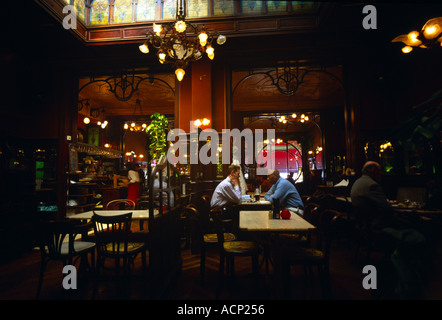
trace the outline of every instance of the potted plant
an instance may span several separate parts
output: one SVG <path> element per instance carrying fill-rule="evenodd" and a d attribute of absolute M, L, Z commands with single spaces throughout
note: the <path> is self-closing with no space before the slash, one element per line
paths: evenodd
<path fill-rule="evenodd" d="M 148 127 L 147 126 L 146 132 L 149 137 L 149 153 L 151 157 L 151 161 L 156 161 L 156 162 L 160 159 L 161 155 L 165 154 L 167 150 L 167 135 L 168 121 L 166 116 L 158 113 L 151 114 L 152 121 Z"/>

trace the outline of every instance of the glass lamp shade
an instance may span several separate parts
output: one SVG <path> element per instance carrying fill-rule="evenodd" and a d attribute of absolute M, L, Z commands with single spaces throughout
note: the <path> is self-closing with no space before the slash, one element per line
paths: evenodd
<path fill-rule="evenodd" d="M 139 49 L 140 51 L 145 54 L 149 53 L 149 49 L 147 43 L 145 43 L 141 45 L 140 44 Z"/>
<path fill-rule="evenodd" d="M 206 50 L 208 56 L 212 61 L 214 57 L 214 51 L 213 47 L 209 45 Z"/>
<path fill-rule="evenodd" d="M 402 48 L 402 52 L 405 53 L 409 53 L 414 49 L 410 46 L 406 46 Z"/>
<path fill-rule="evenodd" d="M 162 31 L 162 29 L 163 29 L 161 24 L 155 24 L 154 22 L 153 26 L 153 30 L 156 34 L 157 35 L 159 36 Z"/>
<path fill-rule="evenodd" d="M 401 35 L 393 39 L 392 42 L 402 42 L 408 46 L 419 46 L 422 42 L 418 39 L 416 37 L 414 31 L 406 35 Z"/>
<path fill-rule="evenodd" d="M 199 35 L 198 38 L 199 36 L 200 44 L 203 48 L 207 43 L 208 36 L 206 32 L 202 31 Z"/>
<path fill-rule="evenodd" d="M 420 33 L 416 31 L 412 31 L 406 36 L 408 36 L 409 44 L 407 45 L 418 46 L 423 43 L 421 42 L 418 38 L 419 34 Z"/>
<path fill-rule="evenodd" d="M 83 121 L 85 124 L 89 124 L 90 123 L 90 119 L 87 117 L 85 117 Z"/>
<path fill-rule="evenodd" d="M 178 80 L 181 81 L 183 78 L 185 74 L 185 71 L 181 68 L 177 68 L 179 69 L 176 69 L 175 73 Z"/>
<path fill-rule="evenodd" d="M 158 53 L 158 57 L 161 64 L 163 64 L 164 63 L 166 58 L 166 54 L 162 51 L 159 51 Z"/>
<path fill-rule="evenodd" d="M 440 34 L 441 33 L 442 17 L 437 17 L 439 18 L 434 18 L 427 21 L 422 29 L 424 37 L 429 40 L 437 38 Z"/>
<path fill-rule="evenodd" d="M 180 33 L 184 32 L 185 31 L 187 27 L 186 23 L 182 20 L 180 20 L 175 23 L 175 30 Z"/>
<path fill-rule="evenodd" d="M 220 45 L 224 44 L 226 41 L 226 37 L 223 35 L 219 35 L 217 39 L 217 44 Z"/>

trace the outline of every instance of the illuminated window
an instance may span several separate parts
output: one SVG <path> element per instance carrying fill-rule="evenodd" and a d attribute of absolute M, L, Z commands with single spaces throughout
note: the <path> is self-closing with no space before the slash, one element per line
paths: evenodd
<path fill-rule="evenodd" d="M 242 3 L 242 13 L 245 14 L 261 14 L 262 12 L 262 1 L 260 0 L 243 0 Z"/>
<path fill-rule="evenodd" d="M 91 24 L 108 24 L 109 22 L 109 4 L 108 0 L 94 0 L 92 3 L 90 16 Z"/>
<path fill-rule="evenodd" d="M 302 167 L 302 149 L 300 144 L 296 141 L 291 141 L 285 142 L 279 141 L 276 143 L 270 143 L 271 147 L 272 148 L 268 148 L 268 144 L 264 146 L 263 150 L 258 153 L 258 158 L 257 163 L 258 167 L 265 167 L 266 163 L 266 157 L 273 158 L 275 162 L 274 167 L 279 171 L 282 178 L 285 179 L 290 176 L 297 182 L 303 182 Z M 272 155 L 268 154 L 269 150 L 273 150 L 274 154 Z"/>
<path fill-rule="evenodd" d="M 164 0 L 163 5 L 163 12 L 162 10 L 163 15 L 162 19 L 164 20 L 168 20 L 169 19 L 174 20 L 176 16 L 176 0 Z"/>
<path fill-rule="evenodd" d="M 116 0 L 114 6 L 114 23 L 127 23 L 132 21 L 132 0 Z"/>
<path fill-rule="evenodd" d="M 187 17 L 195 18 L 196 17 L 204 17 L 208 16 L 208 1 L 206 0 L 191 0 L 187 1 L 188 5 L 187 12 Z"/>
<path fill-rule="evenodd" d="M 213 4 L 214 8 L 214 15 L 217 16 L 230 15 L 234 15 L 234 0 L 214 0 Z"/>
<path fill-rule="evenodd" d="M 75 0 L 74 3 L 75 10 L 78 18 L 82 21 L 85 21 L 85 0 Z"/>
<path fill-rule="evenodd" d="M 267 4 L 267 9 L 268 13 L 276 13 L 287 12 L 287 1 L 268 1 Z"/>
<path fill-rule="evenodd" d="M 156 14 L 156 0 L 138 0 L 137 10 L 136 15 L 137 13 L 137 21 L 148 21 L 155 20 Z"/>
<path fill-rule="evenodd" d="M 311 1 L 292 1 L 292 7 L 294 11 L 309 10 L 314 9 L 315 5 L 315 2 Z"/>

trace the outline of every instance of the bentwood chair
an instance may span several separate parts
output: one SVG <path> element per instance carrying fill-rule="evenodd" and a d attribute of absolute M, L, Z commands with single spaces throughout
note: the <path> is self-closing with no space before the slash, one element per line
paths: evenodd
<path fill-rule="evenodd" d="M 234 258 L 238 256 L 250 256 L 252 259 L 252 263 L 253 275 L 255 279 L 255 285 L 257 285 L 259 270 L 259 255 L 261 254 L 262 250 L 259 244 L 254 241 L 242 241 L 238 240 L 226 241 L 225 234 L 225 220 L 223 220 L 223 212 L 222 208 L 213 208 L 210 212 L 210 216 L 213 220 L 216 227 L 217 239 L 220 257 L 219 266 L 219 275 L 218 286 L 216 294 L 216 298 L 218 299 L 224 282 L 224 267 L 226 263 L 232 276 L 234 276 L 234 269 L 235 263 Z"/>
<path fill-rule="evenodd" d="M 149 210 L 150 201 L 148 200 L 140 200 L 139 198 L 137 206 L 136 207 L 137 210 Z M 142 232 L 144 229 L 144 222 L 145 220 L 140 219 L 139 222 L 139 227 Z"/>
<path fill-rule="evenodd" d="M 116 275 L 119 276 L 121 267 L 119 262 L 122 261 L 122 267 L 125 275 L 130 276 L 130 269 L 133 264 L 136 257 L 140 254 L 144 273 L 146 270 L 146 246 L 144 242 L 133 242 L 131 238 L 131 231 L 132 213 L 114 215 L 112 216 L 106 216 L 100 215 L 94 212 L 92 219 L 96 239 L 98 256 L 97 259 L 97 280 L 101 269 L 104 269 L 106 258 L 114 259 Z"/>
<path fill-rule="evenodd" d="M 41 291 L 44 274 L 48 263 L 50 260 L 63 262 L 63 266 L 68 265 L 75 265 L 79 258 L 82 258 L 80 268 L 84 266 L 92 270 L 95 262 L 95 250 L 96 244 L 93 242 L 76 240 L 77 235 L 84 234 L 92 226 L 89 224 L 77 225 L 67 219 L 62 221 L 48 221 L 42 222 L 40 230 L 41 231 L 39 240 L 40 244 L 41 260 L 40 275 L 37 290 L 36 298 L 38 299 Z M 91 263 L 87 263 L 87 256 L 89 252 L 91 255 Z"/>
<path fill-rule="evenodd" d="M 134 210 L 136 205 L 136 204 L 133 200 L 127 199 L 115 199 L 117 200 L 112 200 L 107 203 L 105 207 L 105 210 Z"/>
<path fill-rule="evenodd" d="M 286 245 L 299 245 L 310 246 L 311 242 L 311 234 L 310 232 L 306 234 L 299 233 L 291 234 L 280 234 L 279 239 Z M 311 224 L 317 227 L 319 223 L 319 218 L 322 210 L 323 210 L 322 206 L 316 203 L 310 202 L 304 208 L 304 212 L 302 218 L 307 221 Z M 291 214 L 296 214 L 295 212 Z"/>
<path fill-rule="evenodd" d="M 326 209 L 320 213 L 318 228 L 318 232 L 317 247 L 291 246 L 285 246 L 282 251 L 283 267 L 283 274 L 285 278 L 286 289 L 289 289 L 290 277 L 290 267 L 296 265 L 301 265 L 307 268 L 311 268 L 313 266 L 317 266 L 321 285 L 323 299 L 331 296 L 329 265 L 331 246 L 335 231 L 335 227 L 338 222 L 343 216 L 340 212 L 330 209 Z"/>
<path fill-rule="evenodd" d="M 191 231 L 193 240 L 196 240 L 196 244 L 199 248 L 200 252 L 200 270 L 201 284 L 204 284 L 205 277 L 205 273 L 206 251 L 208 246 L 213 246 L 217 245 L 218 241 L 218 234 L 217 236 L 215 225 L 209 220 L 209 216 L 205 217 L 196 207 L 195 205 L 190 204 L 185 207 L 185 214 L 191 225 Z M 228 232 L 224 232 L 223 236 L 225 241 L 231 241 L 236 240 L 236 235 L 232 233 Z"/>

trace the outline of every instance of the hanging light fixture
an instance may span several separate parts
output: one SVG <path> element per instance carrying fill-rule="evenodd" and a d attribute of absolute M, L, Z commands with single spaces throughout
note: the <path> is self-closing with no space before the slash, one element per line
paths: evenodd
<path fill-rule="evenodd" d="M 173 64 L 176 70 L 175 73 L 179 82 L 183 79 L 185 72 L 184 70 L 191 61 L 196 61 L 202 58 L 204 53 L 208 54 L 209 59 L 214 60 L 214 50 L 212 43 L 215 38 L 218 45 L 223 45 L 226 41 L 225 35 L 218 35 L 217 31 L 210 32 L 209 30 L 205 30 L 204 26 L 196 25 L 185 21 L 186 11 L 185 0 L 177 0 L 176 17 L 176 21 L 160 25 L 154 23 L 152 30 L 146 33 L 147 38 L 145 42 L 139 46 L 140 51 L 145 54 L 149 53 L 149 45 L 157 50 L 157 56 L 161 64 Z"/>
<path fill-rule="evenodd" d="M 411 31 L 410 33 L 398 36 L 391 41 L 394 42 L 403 42 L 406 46 L 402 48 L 402 53 L 408 53 L 412 51 L 414 47 L 426 48 L 430 48 L 438 46 L 442 46 L 442 17 L 439 17 L 428 20 L 422 28 L 420 32 L 416 31 Z"/>
<path fill-rule="evenodd" d="M 139 132 L 140 131 L 145 131 L 147 124 L 144 122 L 130 121 L 126 121 L 124 124 L 123 128 L 126 130 L 135 131 Z M 140 115 L 142 116 L 143 115 L 142 112 L 141 102 L 139 98 L 137 98 L 135 103 L 133 115 L 135 116 L 136 115 L 136 111 L 139 107 L 140 111 Z"/>

